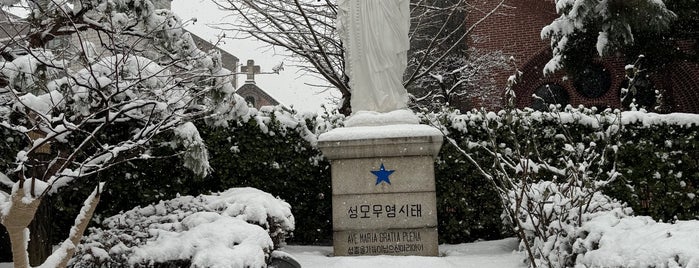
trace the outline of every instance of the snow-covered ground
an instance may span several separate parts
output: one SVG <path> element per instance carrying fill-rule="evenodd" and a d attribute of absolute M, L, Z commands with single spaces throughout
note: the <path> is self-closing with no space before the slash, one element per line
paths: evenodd
<path fill-rule="evenodd" d="M 435 268 L 467 268 L 471 267 L 478 268 L 504 268 L 527 267 L 522 261 L 525 257 L 522 253 L 516 252 L 518 241 L 514 238 L 500 240 L 479 242 L 455 245 L 440 245 L 439 249 L 441 257 L 392 256 L 337 257 L 329 257 L 332 253 L 332 247 L 308 246 L 286 246 L 282 251 L 291 255 L 305 268 L 346 268 L 367 267 L 396 268 L 422 268 L 426 267 Z M 0 263 L 0 268 L 13 268 L 10 263 Z"/>
<path fill-rule="evenodd" d="M 450 268 L 454 267 L 465 268 L 473 267 L 484 268 L 503 268 L 526 267 L 523 262 L 525 255 L 516 251 L 518 243 L 517 239 L 512 238 L 503 240 L 479 242 L 455 245 L 440 245 L 439 250 L 441 257 L 393 256 L 334 257 L 329 257 L 332 253 L 332 247 L 304 246 L 288 246 L 282 249 L 297 259 L 303 268 L 345 268 L 368 267 L 393 268 L 422 268 L 426 267 L 435 268 Z"/>

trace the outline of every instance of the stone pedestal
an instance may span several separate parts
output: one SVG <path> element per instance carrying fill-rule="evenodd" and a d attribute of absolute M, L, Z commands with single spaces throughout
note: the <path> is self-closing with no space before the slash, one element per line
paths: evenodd
<path fill-rule="evenodd" d="M 322 135 L 319 139 L 319 147 L 327 158 L 331 160 L 332 173 L 334 249 L 335 256 L 373 255 L 405 255 L 438 256 L 438 240 L 434 168 L 434 158 L 438 153 L 442 143 L 442 134 L 437 129 L 424 125 L 407 125 L 339 128 Z"/>

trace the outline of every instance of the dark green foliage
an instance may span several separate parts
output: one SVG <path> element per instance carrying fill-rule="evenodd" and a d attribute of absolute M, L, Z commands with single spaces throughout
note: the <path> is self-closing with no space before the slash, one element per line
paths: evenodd
<path fill-rule="evenodd" d="M 93 178 L 79 181 L 72 185 L 74 191 L 63 191 L 55 201 L 61 209 L 64 216 L 57 220 L 63 229 L 72 224 L 72 217 L 78 213 L 77 208 L 68 204 L 78 202 L 88 195 L 98 181 L 108 181 L 106 191 L 102 197 L 96 213 L 107 217 L 136 207 L 174 198 L 178 195 L 197 195 L 223 191 L 233 187 L 254 187 L 279 197 L 292 205 L 292 211 L 296 221 L 296 229 L 293 236 L 287 242 L 308 244 L 329 242 L 331 238 L 331 201 L 329 164 L 312 145 L 301 137 L 304 125 L 295 130 L 283 125 L 272 116 L 262 127 L 255 117 L 246 120 L 228 122 L 231 127 L 209 127 L 203 124 L 197 126 L 209 150 L 210 164 L 213 170 L 207 178 L 197 178 L 191 171 L 184 167 L 181 160 L 174 155 L 175 151 L 169 147 L 167 141 L 163 141 L 163 146 L 150 153 L 155 158 L 125 163 Z"/>
<path fill-rule="evenodd" d="M 254 187 L 279 197 L 291 204 L 296 223 L 296 230 L 289 242 L 296 243 L 326 243 L 330 241 L 331 233 L 331 198 L 329 163 L 320 156 L 320 152 L 300 136 L 298 131 L 287 129 L 272 117 L 269 123 L 265 124 L 269 131 L 264 133 L 256 120 L 253 119 L 230 128 L 204 129 L 202 135 L 210 151 L 211 165 L 214 169 L 211 175 L 206 179 L 206 183 L 216 187 L 211 190 L 219 191 L 233 187 Z"/>
<path fill-rule="evenodd" d="M 476 167 L 462 158 L 451 144 L 445 144 L 435 166 L 435 172 L 437 192 L 437 203 L 440 243 L 459 243 L 483 239 L 489 240 L 503 238 L 505 228 L 500 217 L 502 213 L 502 205 L 496 193 L 489 183 L 486 178 L 474 171 Z"/>
<path fill-rule="evenodd" d="M 14 131 L 1 127 L 0 128 L 0 172 L 7 174 L 14 168 L 13 162 L 14 163 L 17 152 L 26 146 L 28 141 L 20 134 Z"/>
<path fill-rule="evenodd" d="M 698 127 L 694 125 L 690 127 L 663 125 L 644 126 L 640 123 L 626 126 L 628 131 L 622 132 L 623 145 L 619 146 L 617 168 L 622 176 L 605 192 L 611 196 L 627 202 L 638 215 L 651 215 L 654 219 L 669 222 L 676 220 L 686 220 L 699 219 L 699 152 Z"/>

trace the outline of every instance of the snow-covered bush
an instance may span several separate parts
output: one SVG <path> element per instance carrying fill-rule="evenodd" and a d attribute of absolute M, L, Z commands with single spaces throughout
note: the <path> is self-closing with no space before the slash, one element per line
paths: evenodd
<path fill-rule="evenodd" d="M 289 204 L 269 194 L 253 188 L 234 188 L 223 192 L 210 195 L 184 196 L 150 205 L 133 209 L 105 219 L 102 223 L 103 228 L 90 228 L 72 262 L 73 267 L 150 267 L 156 264 L 175 263 L 186 266 L 203 267 L 265 267 L 269 259 L 271 251 L 279 246 L 294 229 L 295 222 Z"/>
<path fill-rule="evenodd" d="M 536 266 L 549 267 L 573 267 L 579 254 L 584 252 L 586 244 L 580 245 L 577 240 L 586 235 L 581 228 L 586 223 L 598 217 L 609 215 L 624 217 L 631 214 L 631 209 L 627 208 L 617 201 L 591 188 L 580 185 L 544 181 L 536 183 L 521 183 L 509 192 L 509 210 L 515 213 L 518 222 L 515 225 L 515 232 L 522 232 L 525 239 L 520 242 L 520 250 L 532 252 Z"/>
<path fill-rule="evenodd" d="M 619 202 L 591 188 L 545 181 L 531 184 L 519 184 L 517 189 L 510 192 L 510 210 L 518 212 L 519 225 L 526 237 L 526 241 L 520 241 L 520 250 L 530 250 L 533 254 L 533 260 L 537 267 L 697 267 L 699 263 L 699 221 L 678 221 L 674 223 L 659 223 L 647 216 L 632 216 L 632 210 Z"/>

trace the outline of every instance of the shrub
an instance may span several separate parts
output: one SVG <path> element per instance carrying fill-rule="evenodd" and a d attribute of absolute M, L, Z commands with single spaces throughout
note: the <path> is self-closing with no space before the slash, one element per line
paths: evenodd
<path fill-rule="evenodd" d="M 229 124 L 228 128 L 206 129 L 202 134 L 210 151 L 213 170 L 206 180 L 209 189 L 223 189 L 233 187 L 254 187 L 278 196 L 291 204 L 298 226 L 290 241 L 297 243 L 327 243 L 332 235 L 331 214 L 331 197 L 329 164 L 316 147 L 316 136 L 311 130 L 315 128 L 314 118 L 305 118 L 301 115 L 291 113 L 278 108 L 253 113 L 249 120 L 242 120 Z"/>
<path fill-rule="evenodd" d="M 94 180 L 106 180 L 110 182 L 96 212 L 102 215 L 113 215 L 137 206 L 174 198 L 178 195 L 198 195 L 204 193 L 216 192 L 235 187 L 253 187 L 273 194 L 291 204 L 298 225 L 289 241 L 303 244 L 322 243 L 330 242 L 332 231 L 331 220 L 329 164 L 314 146 L 315 136 L 310 130 L 315 129 L 317 121 L 313 118 L 308 119 L 300 115 L 279 109 L 268 109 L 261 111 L 251 109 L 250 114 L 242 116 L 224 126 L 214 127 L 198 126 L 209 150 L 212 169 L 208 177 L 200 179 L 184 167 L 180 159 L 176 157 L 160 157 L 173 154 L 166 148 L 151 152 L 152 159 L 130 162 L 123 165 L 107 174 L 99 174 Z M 76 190 L 75 196 L 64 194 L 55 202 L 59 204 L 74 202 L 73 200 L 80 197 Z M 72 219 L 65 218 L 61 226 L 68 226 Z M 123 198 L 124 189 L 129 189 L 130 198 Z M 81 185 L 75 185 L 89 191 L 90 187 Z M 64 206 L 58 205 L 64 211 Z"/>
<path fill-rule="evenodd" d="M 172 264 L 181 267 L 195 266 L 200 267 L 232 266 L 239 267 L 266 267 L 272 250 L 284 242 L 285 237 L 294 230 L 294 220 L 289 204 L 254 188 L 236 188 L 214 195 L 184 196 L 131 210 L 105 219 L 101 228 L 91 228 L 79 246 L 71 266 L 76 267 L 151 267 L 157 264 Z"/>

